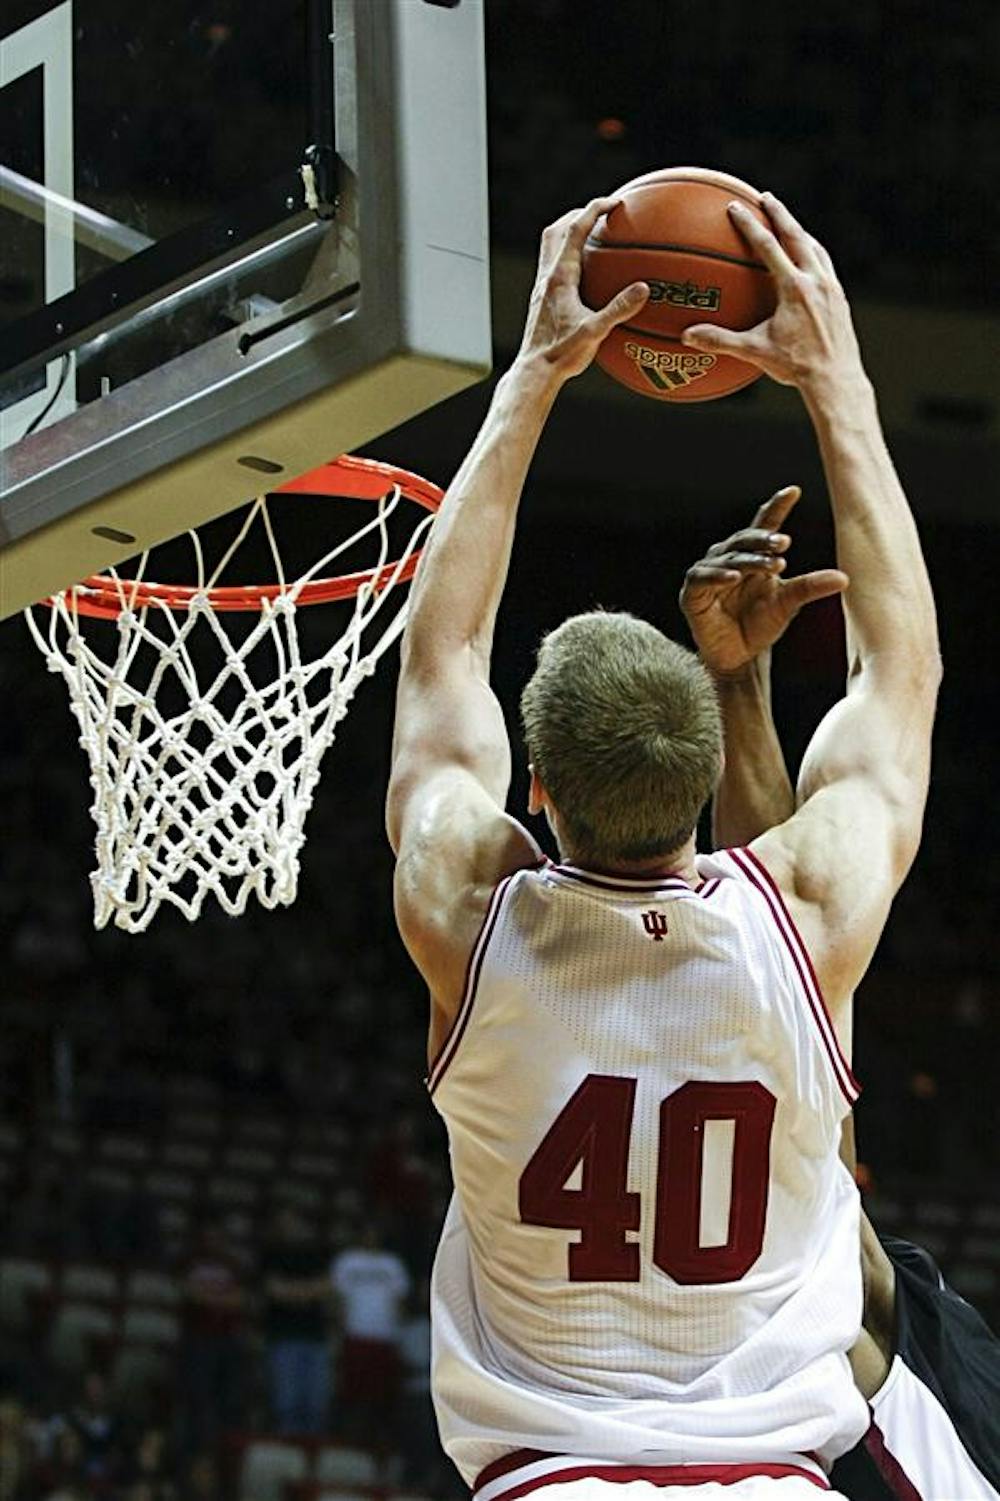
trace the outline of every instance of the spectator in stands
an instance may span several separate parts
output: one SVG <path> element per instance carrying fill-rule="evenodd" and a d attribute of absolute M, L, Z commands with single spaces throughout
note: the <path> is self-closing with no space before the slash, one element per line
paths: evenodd
<path fill-rule="evenodd" d="M 214 1220 L 203 1227 L 196 1246 L 183 1269 L 182 1330 L 179 1357 L 180 1390 L 179 1435 L 181 1450 L 187 1455 L 213 1448 L 223 1431 L 241 1426 L 244 1409 L 244 1352 L 243 1333 L 245 1310 L 244 1269 L 229 1246 L 223 1225 Z"/>
<path fill-rule="evenodd" d="M 370 1157 L 368 1175 L 368 1201 L 373 1204 L 391 1243 L 411 1269 L 425 1266 L 428 1246 L 427 1220 L 432 1188 L 426 1154 L 421 1151 L 417 1122 L 413 1114 L 401 1111 L 386 1131 L 380 1133 Z"/>
<path fill-rule="evenodd" d="M 13 1390 L 8 1389 L 5 1380 L 0 1380 L 0 1501 L 19 1501 L 26 1493 L 26 1486 L 33 1457 L 25 1408 Z"/>
<path fill-rule="evenodd" d="M 401 1393 L 399 1406 L 398 1441 L 403 1465 L 402 1482 L 417 1494 L 437 1497 L 454 1493 L 461 1487 L 456 1474 L 441 1448 L 431 1396 L 430 1377 L 431 1345 L 431 1327 L 429 1309 L 429 1280 L 425 1277 L 415 1287 L 399 1330 L 398 1346 L 402 1368 Z"/>
<path fill-rule="evenodd" d="M 292 1209 L 284 1206 L 275 1217 L 272 1241 L 264 1251 L 260 1268 L 265 1299 L 264 1320 L 272 1420 L 280 1434 L 322 1434 L 326 1429 L 329 1413 L 330 1381 L 330 1353 L 328 1339 L 328 1316 L 331 1300 L 328 1253 L 315 1241 L 306 1222 Z"/>
<path fill-rule="evenodd" d="M 53 1418 L 49 1425 L 49 1443 L 59 1480 L 79 1478 L 96 1491 L 108 1489 L 120 1479 L 124 1470 L 124 1435 L 121 1417 L 112 1409 L 104 1376 L 98 1370 L 89 1370 L 83 1376 L 80 1394 L 68 1411 Z"/>
<path fill-rule="evenodd" d="M 391 1420 L 398 1396 L 400 1371 L 398 1348 L 402 1309 L 411 1281 L 401 1258 L 385 1249 L 380 1229 L 372 1223 L 363 1231 L 358 1244 L 341 1252 L 332 1262 L 331 1275 L 340 1310 L 344 1337 L 340 1354 L 339 1399 L 348 1436 L 381 1452 L 391 1432 Z"/>
<path fill-rule="evenodd" d="M 131 1488 L 128 1492 L 128 1501 L 139 1501 L 143 1486 L 147 1488 L 156 1500 L 160 1501 L 164 1488 L 173 1491 L 169 1483 L 174 1476 L 175 1468 L 168 1446 L 166 1429 L 159 1426 L 151 1426 L 142 1431 L 134 1448 L 127 1469 L 128 1480 Z"/>
<path fill-rule="evenodd" d="M 48 1448 L 47 1456 L 35 1473 L 36 1493 L 47 1501 L 83 1501 L 92 1494 L 84 1469 L 84 1448 L 78 1430 L 67 1426 L 54 1435 Z"/>
<path fill-rule="evenodd" d="M 195 1457 L 189 1466 L 186 1481 L 181 1491 L 181 1501 L 218 1501 L 220 1493 L 220 1480 L 217 1462 L 209 1455 L 203 1453 Z"/>

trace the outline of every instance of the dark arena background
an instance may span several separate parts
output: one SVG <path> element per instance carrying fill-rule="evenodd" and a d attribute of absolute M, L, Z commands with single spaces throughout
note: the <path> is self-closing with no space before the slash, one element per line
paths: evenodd
<path fill-rule="evenodd" d="M 46 673 L 22 623 L 10 620 L 0 636 L 0 927 L 3 937 L 0 1085 L 0 1501 L 303 1501 L 341 1494 L 457 1498 L 463 1487 L 437 1449 L 428 1394 L 427 1276 L 450 1185 L 445 1140 L 423 1090 L 427 997 L 395 934 L 383 816 L 396 655 L 362 688 L 330 754 L 308 826 L 299 899 L 290 909 L 229 920 L 210 904 L 195 926 L 168 909 L 139 938 L 91 928 L 88 777 L 61 683 Z M 516 351 L 540 229 L 560 212 L 658 165 L 700 162 L 777 191 L 832 251 L 851 300 L 894 457 L 917 514 L 937 595 L 946 669 L 924 843 L 856 1004 L 855 1071 L 865 1089 L 856 1113 L 861 1185 L 874 1224 L 921 1242 L 995 1328 L 1000 1321 L 1000 867 L 995 859 L 997 596 L 1000 555 L 997 292 L 1000 10 L 988 0 L 775 6 L 657 0 L 488 0 L 495 367 L 501 372 Z M 784 483 L 801 483 L 792 566 L 800 570 L 832 560 L 829 514 L 811 432 L 796 394 L 763 381 L 724 401 L 670 411 L 624 392 L 593 370 L 561 396 L 530 477 L 497 641 L 495 680 L 516 740 L 516 701 L 540 634 L 568 613 L 600 604 L 639 612 L 684 639 L 676 597 L 685 567 Z M 815 606 L 774 653 L 776 711 L 792 765 L 845 674 L 839 609 Z M 373 1405 L 343 1336 L 346 1252 L 383 1250 L 398 1284 L 397 1371 Z M 469 446 L 490 397 L 487 383 L 381 438 L 366 450 L 446 484 Z M 290 1328 L 315 1349 L 320 1414 L 313 1435 L 276 1448 L 268 1364 Z M 308 1302 L 284 1325 L 263 1296 L 267 1277 L 331 1277 L 343 1290 Z M 249 21 L 250 8 L 222 0 L 193 8 L 192 48 L 216 46 Z M 4 277 L 0 317 L 13 318 L 24 287 Z M 517 763 L 510 806 L 523 813 L 528 776 Z M 166 165 L 148 153 L 151 184 Z"/>

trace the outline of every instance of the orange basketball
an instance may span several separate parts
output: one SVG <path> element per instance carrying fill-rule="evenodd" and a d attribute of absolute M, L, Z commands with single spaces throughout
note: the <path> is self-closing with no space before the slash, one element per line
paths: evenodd
<path fill-rule="evenodd" d="M 764 224 L 770 224 L 757 191 L 734 176 L 704 168 L 676 167 L 649 173 L 628 183 L 620 190 L 621 203 L 598 222 L 584 249 L 581 295 L 590 308 L 602 307 L 619 291 L 636 280 L 648 282 L 652 294 L 633 322 L 618 326 L 602 343 L 596 359 L 603 370 L 629 389 L 658 400 L 688 403 L 725 396 L 757 380 L 760 370 L 728 355 L 711 355 L 684 348 L 679 339 L 684 328 L 695 323 L 716 323 L 733 330 L 746 330 L 769 316 L 775 308 L 772 274 L 753 257 L 726 210 L 733 198 L 745 202 Z"/>

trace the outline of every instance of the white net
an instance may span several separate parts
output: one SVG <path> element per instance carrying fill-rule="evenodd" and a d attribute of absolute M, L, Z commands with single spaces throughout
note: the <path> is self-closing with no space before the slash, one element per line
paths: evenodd
<path fill-rule="evenodd" d="M 421 517 L 396 565 L 389 565 L 388 520 L 402 500 L 398 486 L 378 503 L 374 518 L 286 587 L 265 497 L 255 502 L 239 534 L 210 578 L 206 579 L 199 538 L 191 533 L 197 559 L 197 591 L 184 611 L 138 601 L 148 553 L 130 582 L 111 574 L 121 610 L 116 622 L 94 622 L 78 608 L 84 586 L 67 590 L 25 616 L 50 671 L 63 675 L 89 763 L 97 860 L 91 876 L 96 928 L 112 923 L 132 934 L 146 929 L 163 903 L 171 903 L 193 921 L 210 895 L 233 917 L 243 913 L 252 893 L 268 909 L 292 903 L 296 894 L 304 829 L 324 757 L 359 685 L 402 632 L 407 609 L 396 584 L 434 517 Z M 344 608 L 351 615 L 335 644 L 310 659 L 300 640 L 300 592 L 344 551 L 371 534 L 378 548 L 373 577 Z M 246 631 L 246 615 L 221 617 L 206 594 L 256 522 L 264 525 L 282 592 L 264 603 Z"/>

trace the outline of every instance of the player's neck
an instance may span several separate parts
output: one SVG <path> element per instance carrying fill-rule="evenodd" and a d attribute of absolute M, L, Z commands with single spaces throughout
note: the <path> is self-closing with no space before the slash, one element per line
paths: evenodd
<path fill-rule="evenodd" d="M 681 879 L 693 886 L 699 885 L 701 878 L 697 871 L 695 862 L 696 850 L 693 836 L 680 849 L 652 857 L 646 860 L 622 862 L 596 861 L 579 857 L 569 848 L 562 852 L 562 862 L 598 874 L 628 878 L 666 878 Z"/>

